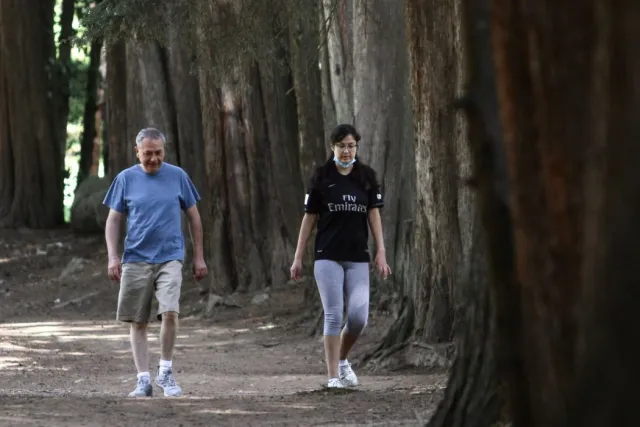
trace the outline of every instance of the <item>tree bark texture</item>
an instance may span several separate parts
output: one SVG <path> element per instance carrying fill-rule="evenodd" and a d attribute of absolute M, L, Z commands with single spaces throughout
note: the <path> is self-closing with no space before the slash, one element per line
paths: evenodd
<path fill-rule="evenodd" d="M 132 138 L 127 131 L 128 127 L 127 100 L 127 77 L 126 42 L 120 41 L 111 43 L 107 41 L 106 48 L 106 87 L 105 92 L 107 127 L 108 128 L 106 142 L 108 164 L 107 168 L 109 179 L 112 179 L 122 170 L 134 164 L 134 142 L 135 134 Z"/>
<path fill-rule="evenodd" d="M 574 375 L 577 300 L 580 293 L 585 211 L 584 174 L 585 148 L 590 145 L 591 131 L 586 125 L 592 119 L 589 95 L 594 76 L 588 71 L 593 65 L 594 7 L 586 4 L 571 13 L 548 2 L 541 2 L 525 8 L 508 1 L 497 1 L 493 10 L 493 34 L 499 104 L 510 183 L 510 206 L 515 247 L 515 278 L 518 288 L 522 322 L 518 336 L 519 346 L 511 340 L 511 358 L 519 358 L 528 381 L 514 400 L 514 421 L 523 426 L 564 425 L 567 409 L 567 401 Z"/>
<path fill-rule="evenodd" d="M 415 267 L 412 256 L 415 200 L 415 166 L 413 145 L 412 114 L 409 81 L 409 62 L 402 5 L 392 0 L 354 1 L 353 42 L 353 67 L 354 123 L 362 137 L 357 154 L 358 158 L 370 165 L 376 170 L 385 198 L 385 206 L 381 211 L 385 238 L 386 258 L 394 273 L 390 284 L 385 284 L 372 275 L 372 283 L 375 289 L 385 292 L 402 284 L 411 288 L 415 282 Z M 371 241 L 371 255 L 375 256 L 376 245 Z"/>
<path fill-rule="evenodd" d="M 211 265 L 216 274 L 211 277 L 210 293 L 219 295 L 234 291 L 244 291 L 286 281 L 302 212 L 303 187 L 301 178 L 297 120 L 298 111 L 294 93 L 288 91 L 294 86 L 291 75 L 270 64 L 261 63 L 241 64 L 222 76 L 212 74 L 210 70 L 215 69 L 215 44 L 208 43 L 207 26 L 214 25 L 219 16 L 236 12 L 229 4 L 219 3 L 202 4 L 199 34 L 201 45 L 208 46 L 199 56 L 200 96 L 202 105 L 205 151 L 206 196 L 209 200 L 210 254 Z M 288 52 L 281 52 L 283 60 L 288 60 Z"/>
<path fill-rule="evenodd" d="M 60 30 L 58 41 L 58 56 L 56 64 L 55 93 L 55 101 L 56 105 L 55 112 L 56 139 L 60 145 L 61 156 L 64 159 L 67 147 L 67 126 L 69 111 L 70 87 L 71 59 L 72 38 L 75 32 L 72 24 L 75 14 L 75 0 L 63 0 L 62 5 L 59 24 Z"/>
<path fill-rule="evenodd" d="M 507 290 L 513 289 L 512 233 L 507 198 L 506 163 L 503 154 L 491 44 L 490 21 L 490 0 L 480 1 L 462 0 L 461 5 L 461 24 L 463 28 L 464 55 L 466 70 L 466 90 L 458 105 L 466 115 L 468 127 L 468 146 L 472 154 L 472 172 L 467 182 L 477 191 L 475 216 L 469 225 L 473 233 L 470 264 L 462 278 L 457 295 L 465 309 L 458 314 L 460 322 L 456 336 L 457 350 L 444 398 L 429 423 L 429 427 L 459 426 L 476 427 L 495 425 L 498 421 L 507 422 L 510 418 L 507 402 L 507 373 L 512 384 L 522 380 L 517 369 L 509 370 L 511 360 L 504 356 L 504 350 L 509 348 L 504 339 L 498 341 L 499 336 L 517 339 L 508 326 L 518 324 L 513 318 L 508 322 L 496 322 L 518 309 L 517 298 L 509 301 Z M 503 370 L 498 371 L 498 360 Z M 498 324 L 502 328 L 499 335 Z"/>
<path fill-rule="evenodd" d="M 77 184 L 79 184 L 87 177 L 91 174 L 95 164 L 95 144 L 98 133 L 96 114 L 98 113 L 99 105 L 98 85 L 99 81 L 99 70 L 102 46 L 102 42 L 99 40 L 92 42 L 90 49 L 90 60 L 87 72 L 87 80 L 85 105 L 83 117 L 83 130 L 81 140 L 81 145 Z"/>
<path fill-rule="evenodd" d="M 592 1 L 571 13 L 547 1 L 526 8 L 507 2 L 497 2 L 494 12 L 494 44 L 500 106 L 511 191 L 510 198 L 515 244 L 515 278 L 520 294 L 522 322 L 518 337 L 519 346 L 511 344 L 526 376 L 526 387 L 514 388 L 517 394 L 512 399 L 513 420 L 524 426 L 568 426 L 571 402 L 578 396 L 596 396 L 580 388 L 593 374 L 577 367 L 611 366 L 619 368 L 619 375 L 607 375 L 612 386 L 617 381 L 633 381 L 628 370 L 634 363 L 604 361 L 600 347 L 608 340 L 607 354 L 625 354 L 618 333 L 623 313 L 632 313 L 624 304 L 636 287 L 625 287 L 634 275 L 632 253 L 626 251 L 637 227 L 629 220 L 637 208 L 637 180 L 632 166 L 637 157 L 638 120 L 629 113 L 638 109 L 639 101 L 638 81 L 639 63 L 633 47 L 640 40 L 638 31 L 630 23 L 640 16 L 639 5 L 628 2 L 613 7 L 604 2 Z M 606 412 L 581 412 L 579 425 L 624 425 L 625 411 L 621 402 L 615 402 Z M 529 41 L 516 40 L 521 35 Z"/>
<path fill-rule="evenodd" d="M 324 21 L 322 25 L 325 36 L 326 52 L 323 68 L 327 74 L 324 80 L 326 94 L 330 94 L 330 98 L 326 99 L 330 104 L 330 108 L 324 112 L 331 113 L 331 117 L 325 116 L 325 127 L 329 133 L 338 123 L 353 123 L 354 119 L 353 76 L 353 1 L 347 0 L 322 0 Z"/>
<path fill-rule="evenodd" d="M 134 41 L 118 42 L 108 48 L 107 95 L 109 113 L 116 116 L 111 116 L 109 121 L 111 130 L 109 139 L 110 157 L 115 164 L 109 171 L 113 176 L 135 162 L 134 149 L 136 136 L 141 129 L 147 127 L 156 127 L 165 134 L 167 141 L 165 161 L 182 166 L 190 175 L 199 191 L 203 188 L 204 178 L 204 169 L 198 154 L 202 152 L 202 130 L 197 76 L 191 73 L 191 64 L 179 41 L 170 32 L 169 36 L 170 44 L 166 48 L 153 41 L 140 42 Z"/>
<path fill-rule="evenodd" d="M 429 2 L 409 0 L 407 4 L 406 13 L 411 64 L 411 77 L 414 111 L 415 145 L 418 197 L 415 228 L 416 256 L 419 261 L 418 281 L 413 292 L 413 301 L 430 302 L 416 306 L 416 322 L 420 338 L 430 342 L 449 341 L 452 337 L 455 315 L 456 295 L 461 285 L 461 278 L 470 265 L 472 242 L 470 226 L 473 222 L 473 196 L 465 181 L 471 174 L 471 157 L 466 142 L 466 131 L 462 118 L 456 111 L 454 105 L 455 99 L 461 94 L 465 68 L 462 51 L 459 1 Z"/>
<path fill-rule="evenodd" d="M 392 207 L 386 227 L 396 248 L 396 270 L 401 264 L 406 266 L 399 290 L 402 302 L 396 321 L 379 347 L 369 359 L 373 367 L 383 364 L 393 348 L 402 349 L 407 342 L 448 343 L 453 339 L 457 304 L 463 303 L 458 293 L 462 292 L 473 261 L 481 247 L 473 242 L 474 197 L 465 180 L 471 176 L 471 154 L 466 142 L 466 131 L 463 120 L 454 108 L 455 101 L 462 91 L 465 70 L 462 49 L 459 2 L 452 0 L 441 2 L 407 0 L 403 16 L 401 8 L 389 28 L 405 28 L 408 43 L 409 71 L 412 98 L 413 138 L 409 139 L 397 123 L 408 115 L 392 116 L 391 111 L 397 111 L 405 100 L 400 97 L 393 103 L 389 102 L 389 114 L 370 96 L 386 86 L 379 83 L 381 70 L 387 69 L 389 88 L 395 80 L 397 86 L 404 73 L 394 68 L 402 63 L 400 53 L 393 57 L 389 51 L 374 57 L 376 46 L 389 45 L 389 35 L 380 34 L 378 40 L 370 35 L 369 44 L 357 49 L 356 72 L 357 109 L 362 105 L 362 113 L 356 111 L 356 117 L 368 120 L 375 132 L 364 140 L 372 139 L 372 162 L 375 167 L 386 171 L 385 192 L 388 201 L 398 192 L 396 201 L 417 199 L 416 203 L 403 209 Z M 377 2 L 364 2 L 361 14 L 363 20 L 356 27 L 356 34 L 388 24 L 392 11 L 373 7 Z M 412 364 L 429 364 L 434 360 L 428 353 L 425 358 L 414 358 Z M 399 176 L 414 183 L 398 182 Z M 365 61 L 359 57 L 369 54 L 371 59 Z M 382 117 L 387 117 L 387 124 L 383 125 Z M 402 47 L 398 42 L 397 49 L 401 53 Z M 393 97 L 377 97 L 385 100 Z"/>
<path fill-rule="evenodd" d="M 71 64 L 71 52 L 72 38 L 75 32 L 73 25 L 73 18 L 75 17 L 76 7 L 75 0 L 62 0 L 62 10 L 60 16 L 60 34 L 58 38 L 58 59 L 56 63 L 55 93 L 56 113 L 55 119 L 56 133 L 56 139 L 60 144 L 60 150 L 63 160 L 67 149 L 67 123 L 69 119 L 69 98 L 71 94 L 70 84 Z"/>
<path fill-rule="evenodd" d="M 129 140 L 134 145 L 136 135 L 144 127 L 154 127 L 162 131 L 167 139 L 165 161 L 171 163 L 180 165 L 179 151 L 174 115 L 174 104 L 167 66 L 165 53 L 162 47 L 155 41 L 145 42 L 128 41 L 126 48 L 127 74 L 127 120 Z"/>
<path fill-rule="evenodd" d="M 574 369 L 577 376 L 570 402 L 567 425 L 590 427 L 602 425 L 635 425 L 640 422 L 637 410 L 638 400 L 635 392 L 640 376 L 638 361 L 639 354 L 636 344 L 640 338 L 635 327 L 639 294 L 638 279 L 640 227 L 638 221 L 640 213 L 640 180 L 636 169 L 640 158 L 640 122 L 638 116 L 640 109 L 640 58 L 636 52 L 640 41 L 640 29 L 636 24 L 640 18 L 640 3 L 625 0 L 614 4 L 603 1 L 594 1 L 593 55 L 591 64 L 590 111 L 583 124 L 590 129 L 591 145 L 585 148 L 585 188 L 586 219 L 582 226 L 584 235 L 583 280 L 579 316 L 580 328 L 576 353 L 577 362 Z M 606 381 L 602 381 L 602 367 L 606 367 Z M 576 148 L 581 146 L 576 138 Z"/>
<path fill-rule="evenodd" d="M 318 2 L 308 0 L 300 3 L 308 8 L 291 13 L 290 23 L 291 68 L 295 88 L 294 92 L 298 114 L 298 150 L 300 154 L 301 181 L 306 182 L 313 171 L 316 164 L 326 156 L 328 145 L 325 141 L 321 71 L 318 65 L 321 60 L 321 43 L 324 43 L 324 35 L 320 26 L 320 13 L 322 9 Z"/>
<path fill-rule="evenodd" d="M 571 426 L 636 425 L 638 420 L 634 391 L 639 377 L 633 324 L 637 315 L 638 226 L 640 181 L 636 169 L 640 157 L 638 120 L 634 112 L 640 110 L 640 61 L 634 49 L 640 41 L 640 32 L 634 24 L 640 17 L 640 6 L 633 2 L 617 4 L 615 9 L 608 2 L 593 1 L 571 12 L 545 1 L 525 8 L 510 2 L 498 2 L 492 10 L 492 32 L 499 110 L 491 103 L 491 81 L 471 92 L 465 104 L 485 124 L 486 138 L 476 139 L 478 157 L 493 168 L 490 181 L 478 174 L 485 228 L 489 237 L 490 287 L 495 326 L 494 350 L 500 390 L 508 397 L 506 409 L 514 426 Z M 469 43 L 486 65 L 489 52 Z M 491 111 L 499 111 L 502 132 L 497 132 Z M 477 66 L 480 75 L 487 69 Z M 469 375 L 468 383 L 478 375 Z"/>
<path fill-rule="evenodd" d="M 63 224 L 63 160 L 56 130 L 54 103 L 49 94 L 54 93 L 51 64 L 55 62 L 53 27 L 53 0 L 44 0 L 33 4 L 15 0 L 7 0 L 0 3 L 0 226 L 24 226 L 32 228 L 49 228 Z"/>

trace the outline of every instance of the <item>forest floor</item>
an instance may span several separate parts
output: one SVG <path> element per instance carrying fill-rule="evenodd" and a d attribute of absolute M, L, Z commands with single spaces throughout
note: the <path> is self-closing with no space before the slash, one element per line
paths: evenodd
<path fill-rule="evenodd" d="M 77 237 L 66 231 L 0 230 L 0 426 L 107 426 L 160 425 L 161 419 L 173 426 L 393 426 L 417 426 L 425 423 L 434 410 L 446 384 L 446 376 L 443 372 L 409 369 L 392 372 L 369 372 L 357 368 L 357 360 L 380 341 L 391 319 L 388 313 L 372 311 L 369 326 L 351 357 L 362 384 L 354 391 L 330 391 L 326 389 L 325 369 L 321 337 L 309 335 L 309 325 L 295 321 L 309 308 L 303 305 L 304 288 L 311 284 L 284 284 L 260 293 L 238 297 L 239 307 L 221 307 L 208 319 L 200 315 L 206 302 L 200 292 L 200 286 L 185 275 L 181 305 L 182 317 L 174 362 L 177 380 L 185 392 L 181 398 L 164 398 L 156 387 L 153 398 L 132 399 L 125 396 L 135 386 L 135 373 L 128 342 L 128 328 L 114 320 L 118 286 L 106 277 L 106 255 L 102 237 Z M 159 357 L 158 322 L 153 322 L 150 337 L 152 376 Z"/>

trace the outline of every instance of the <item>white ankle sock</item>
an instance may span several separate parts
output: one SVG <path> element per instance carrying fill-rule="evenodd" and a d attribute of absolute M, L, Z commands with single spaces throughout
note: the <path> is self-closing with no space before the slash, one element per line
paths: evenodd
<path fill-rule="evenodd" d="M 148 372 L 141 372 L 137 374 L 137 378 L 140 379 L 144 377 L 146 377 L 150 378 L 150 373 Z"/>
<path fill-rule="evenodd" d="M 160 369 L 161 371 L 165 372 L 171 368 L 172 366 L 172 362 L 170 359 L 169 361 L 163 360 L 161 359 L 159 363 Z"/>
<path fill-rule="evenodd" d="M 339 365 L 340 367 L 345 366 L 349 365 L 348 364 L 348 360 L 346 359 L 344 360 L 339 360 Z"/>

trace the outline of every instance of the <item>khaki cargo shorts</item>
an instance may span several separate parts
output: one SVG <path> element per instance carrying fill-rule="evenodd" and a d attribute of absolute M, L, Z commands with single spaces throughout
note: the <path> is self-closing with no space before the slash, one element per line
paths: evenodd
<path fill-rule="evenodd" d="M 179 303 L 182 280 L 182 261 L 170 261 L 162 264 L 151 264 L 140 262 L 123 264 L 117 307 L 117 320 L 125 322 L 148 323 L 151 312 L 153 294 L 155 293 L 158 304 L 157 318 L 161 321 L 161 315 L 166 312 L 174 312 L 179 313 Z"/>

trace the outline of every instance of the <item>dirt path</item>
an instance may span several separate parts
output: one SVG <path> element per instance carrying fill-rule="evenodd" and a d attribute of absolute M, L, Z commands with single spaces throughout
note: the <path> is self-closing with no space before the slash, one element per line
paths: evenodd
<path fill-rule="evenodd" d="M 251 295 L 247 296 L 241 308 L 224 308 L 212 319 L 202 320 L 196 314 L 202 306 L 196 285 L 185 281 L 183 309 L 186 316 L 181 323 L 175 359 L 176 376 L 185 393 L 181 398 L 165 399 L 157 388 L 152 399 L 131 399 L 124 397 L 134 387 L 135 377 L 129 349 L 127 328 L 113 321 L 117 287 L 104 278 L 100 239 L 78 239 L 61 232 L 43 235 L 23 232 L 5 235 L 4 231 L 0 240 L 0 426 L 131 426 L 149 422 L 154 426 L 165 420 L 176 426 L 216 426 L 422 425 L 433 410 L 446 380 L 444 375 L 416 371 L 375 373 L 358 371 L 362 385 L 355 391 L 330 392 L 323 388 L 325 381 L 322 345 L 318 337 L 308 337 L 307 328 L 291 323 L 305 308 L 302 304 L 303 286 L 283 285 L 268 291 L 269 298 L 261 304 L 250 304 Z M 354 361 L 378 341 L 389 316 L 373 312 L 368 330 L 353 357 Z M 158 362 L 158 323 L 151 328 L 152 371 Z M 66 277 L 60 273 L 68 266 L 76 271 Z"/>

